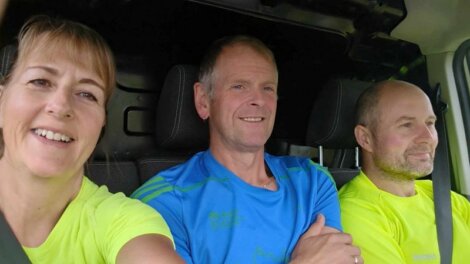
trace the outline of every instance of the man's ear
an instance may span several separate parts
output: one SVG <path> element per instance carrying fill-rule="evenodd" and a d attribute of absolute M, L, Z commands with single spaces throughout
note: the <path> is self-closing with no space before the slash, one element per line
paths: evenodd
<path fill-rule="evenodd" d="M 204 120 L 208 119 L 210 114 L 209 96 L 206 92 L 206 90 L 204 86 L 205 85 L 200 82 L 196 82 L 193 87 L 194 93 L 194 101 L 196 109 L 197 112 L 200 117 Z"/>
<path fill-rule="evenodd" d="M 356 125 L 354 129 L 354 132 L 356 140 L 359 145 L 364 151 L 368 152 L 372 152 L 372 140 L 370 130 L 366 127 L 362 125 Z"/>

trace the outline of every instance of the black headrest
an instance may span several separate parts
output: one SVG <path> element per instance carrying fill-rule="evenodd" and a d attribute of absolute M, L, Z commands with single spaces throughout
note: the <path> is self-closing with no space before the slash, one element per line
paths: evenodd
<path fill-rule="evenodd" d="M 2 47 L 0 51 L 0 80 L 2 80 L 7 76 L 10 71 L 15 59 L 17 50 L 16 46 L 12 45 L 8 45 L 3 47 Z"/>
<path fill-rule="evenodd" d="M 207 147 L 209 136 L 207 124 L 197 114 L 194 103 L 193 86 L 197 78 L 198 68 L 191 65 L 176 65 L 170 69 L 165 80 L 158 103 L 156 117 L 156 143 L 160 146 L 167 149 L 201 149 Z"/>
<path fill-rule="evenodd" d="M 355 119 L 354 115 L 356 102 L 360 95 L 371 83 L 361 81 L 344 79 L 335 79 L 327 83 L 319 93 L 313 106 L 309 121 L 306 138 L 306 144 L 310 146 L 322 146 L 326 148 L 337 149 L 350 149 L 356 147 L 356 142 L 354 136 L 354 126 Z"/>

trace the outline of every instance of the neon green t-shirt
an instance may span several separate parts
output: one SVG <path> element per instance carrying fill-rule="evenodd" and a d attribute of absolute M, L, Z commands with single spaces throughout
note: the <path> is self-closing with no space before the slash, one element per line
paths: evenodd
<path fill-rule="evenodd" d="M 23 247 L 32 263 L 91 263 L 95 264 L 102 263 L 115 263 L 118 252 L 126 242 L 140 235 L 154 233 L 165 235 L 173 241 L 169 228 L 164 220 L 155 210 L 139 201 L 125 197 L 122 193 L 110 194 L 105 186 L 99 187 L 92 182 L 88 178 L 84 177 L 80 191 L 76 198 L 69 204 L 54 228 L 43 244 L 38 247 L 32 248 Z"/>
<path fill-rule="evenodd" d="M 432 182 L 428 180 L 421 180 L 415 181 L 416 196 L 408 197 L 400 197 L 378 189 L 362 171 L 358 176 L 341 188 L 339 194 L 343 226 L 344 231 L 352 235 L 354 244 L 360 247 L 364 262 L 369 264 L 426 263 L 439 263 L 440 259 L 435 221 L 432 186 Z M 456 193 L 452 192 L 451 198 L 453 217 L 453 264 L 469 263 L 470 259 L 470 204 L 467 199 Z"/>

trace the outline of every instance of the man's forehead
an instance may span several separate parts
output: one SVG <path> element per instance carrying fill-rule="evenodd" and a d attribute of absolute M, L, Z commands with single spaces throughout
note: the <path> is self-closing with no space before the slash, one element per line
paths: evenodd
<path fill-rule="evenodd" d="M 379 119 L 383 120 L 387 119 L 394 122 L 427 119 L 436 119 L 434 112 L 430 103 L 423 100 L 415 101 L 410 98 L 409 100 L 393 100 L 393 98 L 388 98 L 388 103 L 384 103 L 380 106 L 378 108 L 377 114 L 379 115 Z"/>
<path fill-rule="evenodd" d="M 396 121 L 399 122 L 412 121 L 420 119 L 431 120 L 436 120 L 436 116 L 434 114 L 422 115 L 424 116 L 413 115 L 412 113 L 410 114 L 405 114 L 396 118 Z"/>
<path fill-rule="evenodd" d="M 387 107 L 402 104 L 406 105 L 415 103 L 427 104 L 431 105 L 429 99 L 425 93 L 418 87 L 411 84 L 393 83 L 383 86 L 379 91 L 379 104 L 383 104 Z"/>
<path fill-rule="evenodd" d="M 401 119 L 424 118 L 435 118 L 431 103 L 425 93 L 418 88 L 409 86 L 407 87 L 399 86 L 395 87 L 391 86 L 381 90 L 377 105 L 377 113 L 380 119 L 383 119 L 388 117 L 395 120 Z"/>

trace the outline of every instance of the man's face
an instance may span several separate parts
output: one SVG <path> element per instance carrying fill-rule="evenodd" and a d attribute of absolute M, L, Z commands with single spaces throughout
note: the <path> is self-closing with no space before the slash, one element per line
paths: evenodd
<path fill-rule="evenodd" d="M 209 99 L 208 106 L 210 125 L 211 147 L 230 149 L 245 152 L 257 151 L 263 148 L 272 131 L 275 119 L 277 100 L 277 71 L 271 61 L 247 46 L 238 44 L 234 46 L 225 47 L 218 59 L 215 66 L 213 76 L 213 96 Z"/>
<path fill-rule="evenodd" d="M 438 140 L 435 125 L 436 118 L 431 105 L 426 95 L 416 87 L 409 86 L 401 87 L 396 86 L 395 89 L 390 89 L 383 91 L 379 100 L 377 113 L 378 117 L 376 124 L 371 128 L 372 136 L 372 155 L 374 164 L 378 169 L 395 178 L 405 180 L 415 179 L 430 174 L 433 169 L 433 160 Z"/>

